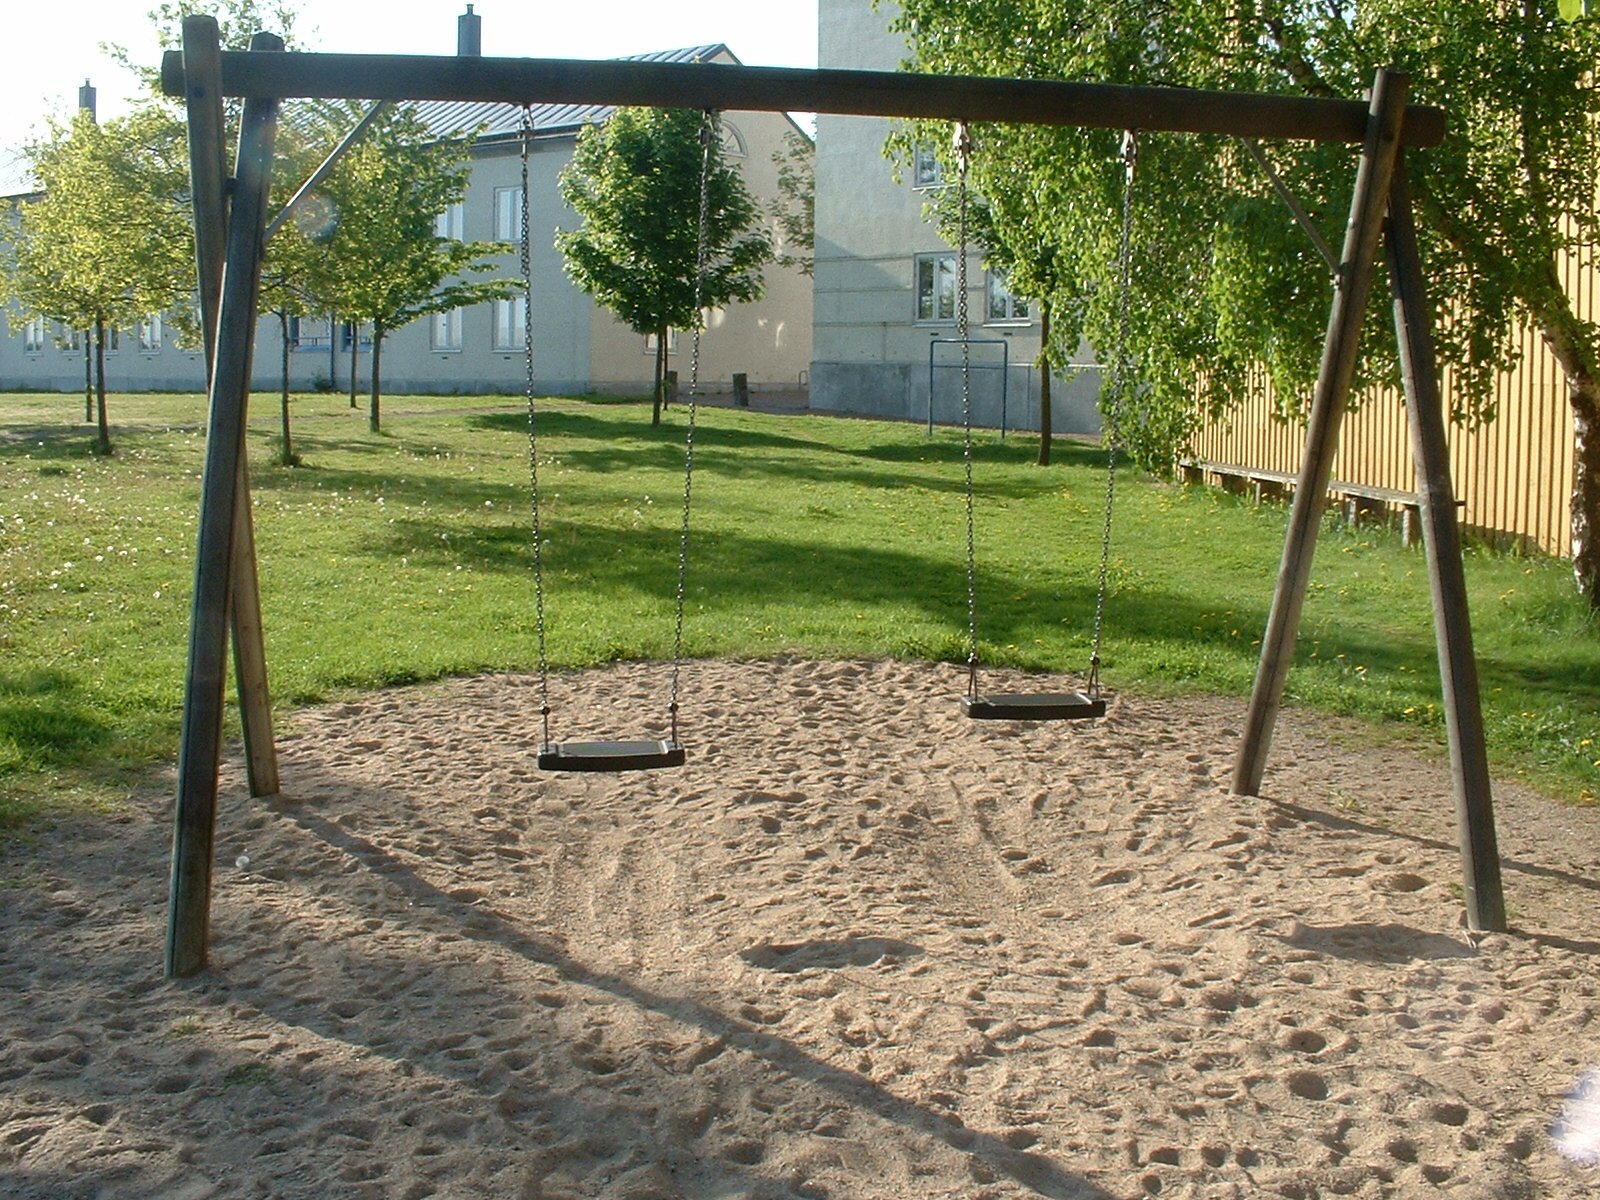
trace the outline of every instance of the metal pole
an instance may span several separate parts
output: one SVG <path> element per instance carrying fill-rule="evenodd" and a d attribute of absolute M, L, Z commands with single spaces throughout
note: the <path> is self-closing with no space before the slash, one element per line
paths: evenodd
<path fill-rule="evenodd" d="M 1396 163 L 1390 189 L 1387 247 L 1396 332 L 1418 482 L 1418 497 L 1432 593 L 1435 631 L 1458 822 L 1468 929 L 1502 931 L 1507 927 L 1480 696 L 1432 330 L 1405 163 L 1403 154 Z"/>
<path fill-rule="evenodd" d="M 257 311 L 263 229 L 277 118 L 277 100 L 255 99 L 245 103 L 216 337 L 216 362 L 211 381 L 209 427 L 204 468 L 191 632 L 180 751 L 166 958 L 168 976 L 192 975 L 206 966 L 226 665 L 227 623 L 246 412 Z M 257 49 L 282 48 L 281 40 L 270 34 L 257 34 L 252 44 Z"/>
<path fill-rule="evenodd" d="M 1341 422 L 1358 353 L 1361 322 L 1368 299 L 1393 166 L 1401 142 L 1408 77 L 1399 71 L 1379 70 L 1372 94 L 1369 131 L 1360 161 L 1320 369 L 1309 418 L 1304 456 L 1291 510 L 1284 552 L 1232 783 L 1234 794 L 1259 795 L 1273 730 L 1294 649 Z"/>

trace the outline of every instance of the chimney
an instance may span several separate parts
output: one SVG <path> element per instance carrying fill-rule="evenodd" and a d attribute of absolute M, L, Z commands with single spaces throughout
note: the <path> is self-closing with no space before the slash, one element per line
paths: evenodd
<path fill-rule="evenodd" d="M 97 92 L 87 78 L 84 84 L 80 87 L 78 95 L 78 106 L 80 110 L 87 110 L 91 120 L 96 120 Z"/>
<path fill-rule="evenodd" d="M 458 17 L 458 56 L 467 57 L 478 57 L 482 55 L 481 17 L 474 13 L 472 4 L 468 3 L 464 14 Z"/>

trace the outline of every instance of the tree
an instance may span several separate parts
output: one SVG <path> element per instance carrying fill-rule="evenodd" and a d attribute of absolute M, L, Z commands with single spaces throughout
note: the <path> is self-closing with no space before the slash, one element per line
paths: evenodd
<path fill-rule="evenodd" d="M 656 336 L 652 422 L 660 424 L 669 330 L 700 327 L 705 310 L 758 299 L 763 292 L 762 267 L 774 256 L 769 236 L 757 226 L 759 212 L 738 171 L 713 152 L 707 177 L 703 261 L 697 310 L 695 302 L 703 153 L 701 135 L 705 119 L 695 110 L 620 107 L 604 124 L 585 128 L 560 182 L 561 196 L 583 222 L 576 231 L 557 231 L 557 241 L 572 280 L 637 333 Z"/>
<path fill-rule="evenodd" d="M 94 331 L 97 452 L 112 453 L 106 405 L 105 355 L 107 331 L 130 327 L 142 318 L 188 301 L 193 256 L 189 251 L 186 159 L 181 136 L 162 112 L 148 108 L 99 126 L 88 112 L 78 112 L 70 125 L 51 123 L 47 135 L 24 150 L 42 194 L 20 205 L 7 256 L 8 291 L 26 315 L 59 319 L 69 327 Z"/>
<path fill-rule="evenodd" d="M 263 249 L 260 307 L 278 317 L 280 337 L 280 464 L 286 466 L 299 466 L 300 458 L 294 451 L 290 420 L 290 378 L 291 328 L 293 320 L 329 311 L 337 284 L 325 245 L 332 232 L 331 207 L 323 197 L 308 196 Z M 337 142 L 344 109 L 319 107 L 297 114 L 298 119 L 280 123 L 276 145 L 270 211 L 277 213 Z"/>
<path fill-rule="evenodd" d="M 489 257 L 504 249 L 497 243 L 463 242 L 437 233 L 437 217 L 464 197 L 468 178 L 468 140 L 438 140 L 409 108 L 392 108 L 378 118 L 364 141 L 348 153 L 327 181 L 322 193 L 333 209 L 335 225 L 319 256 L 328 264 L 335 309 L 358 327 L 364 321 L 372 326 L 370 428 L 380 429 L 382 343 L 388 333 L 418 318 L 518 294 L 521 285 L 515 280 L 464 278 L 495 269 Z"/>
<path fill-rule="evenodd" d="M 1414 5 L 1395 0 L 1307 5 L 1271 0 L 1243 8 L 1186 0 L 1154 9 L 1131 0 L 1017 0 L 1006 6 L 968 5 L 957 0 L 905 0 L 899 21 L 921 69 L 1344 97 L 1360 96 L 1380 66 L 1396 66 L 1412 74 L 1412 100 L 1445 106 L 1451 122 L 1442 146 L 1414 157 L 1411 175 L 1433 294 L 1440 356 L 1453 378 L 1457 421 L 1493 420 L 1497 377 L 1518 357 L 1520 330 L 1531 322 L 1561 365 L 1574 419 L 1576 476 L 1571 508 L 1575 577 L 1590 603 L 1600 607 L 1600 331 L 1580 318 L 1559 280 L 1564 259 L 1591 244 L 1600 221 L 1600 93 L 1591 83 L 1600 39 L 1595 21 L 1561 21 L 1555 0 Z M 1326 319 L 1327 271 L 1241 148 L 1223 138 L 1144 137 L 1136 199 L 1135 283 L 1139 316 L 1130 350 L 1139 364 L 1141 412 L 1130 428 L 1146 461 L 1167 462 L 1200 415 L 1225 413 L 1243 393 L 1250 369 L 1265 363 L 1288 416 L 1309 400 Z M 1112 279 L 1120 177 L 1113 132 L 1060 129 L 1045 137 L 1027 164 L 1058 183 L 1064 202 L 1048 220 L 1066 255 L 1091 342 L 1110 346 L 1116 317 L 1101 280 Z M 1353 176 L 1347 147 L 1285 143 L 1269 148 L 1275 168 L 1326 228 L 1341 220 Z M 1393 337 L 1386 319 L 1369 319 L 1357 389 L 1393 376 Z"/>
<path fill-rule="evenodd" d="M 810 277 L 814 272 L 815 145 L 810 138 L 792 129 L 786 132 L 782 148 L 772 153 L 771 160 L 778 168 L 778 196 L 767 203 L 768 211 L 781 238 L 782 249 L 775 254 L 779 266 L 796 268 L 801 274 Z"/>

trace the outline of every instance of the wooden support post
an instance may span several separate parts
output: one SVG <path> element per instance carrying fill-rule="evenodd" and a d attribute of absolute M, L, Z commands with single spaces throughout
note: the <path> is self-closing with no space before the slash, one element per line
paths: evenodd
<path fill-rule="evenodd" d="M 1431 584 L 1435 630 L 1458 821 L 1468 929 L 1505 931 L 1506 917 L 1476 665 L 1428 301 L 1418 247 L 1404 154 L 1396 162 L 1390 189 L 1387 252 L 1402 376 L 1418 482 L 1418 496 Z"/>
<path fill-rule="evenodd" d="M 257 312 L 262 244 L 278 107 L 277 100 L 254 98 L 244 108 L 216 334 L 216 354 L 210 389 L 209 426 L 203 479 L 191 631 L 180 753 L 165 970 L 169 976 L 188 976 L 206 967 L 210 897 L 225 686 L 228 608 L 246 414 Z M 282 49 L 282 40 L 270 34 L 257 34 L 252 49 Z"/>
<path fill-rule="evenodd" d="M 1322 360 L 1311 406 L 1304 457 L 1291 509 L 1285 547 L 1232 784 L 1234 794 L 1258 796 L 1275 722 L 1294 649 L 1341 422 L 1358 353 L 1361 322 L 1368 299 L 1393 167 L 1400 144 L 1409 80 L 1403 73 L 1380 69 L 1371 96 L 1367 137 L 1359 164 Z"/>
<path fill-rule="evenodd" d="M 218 28 L 214 17 L 193 16 L 183 19 L 185 98 L 188 116 L 190 165 L 195 222 L 197 271 L 207 368 L 208 387 L 215 364 L 216 332 L 226 246 L 225 153 Z M 273 737 L 246 460 L 241 451 L 234 536 L 231 603 L 232 644 L 250 791 L 254 796 L 275 795 L 280 787 Z"/>
<path fill-rule="evenodd" d="M 828 113 L 1215 134 L 1252 138 L 1365 141 L 1370 108 L 1358 101 L 1151 86 L 1076 83 L 1050 80 L 829 69 L 793 69 L 720 64 L 442 56 L 297 53 L 282 55 L 223 52 L 222 71 L 227 95 L 336 99 L 481 101 L 521 105 L 530 102 L 676 107 L 702 110 Z M 1436 145 L 1444 137 L 1445 115 L 1438 107 L 1412 106 L 1401 133 L 1409 145 Z M 162 60 L 162 88 L 170 95 L 182 94 L 183 56 L 171 51 Z"/>

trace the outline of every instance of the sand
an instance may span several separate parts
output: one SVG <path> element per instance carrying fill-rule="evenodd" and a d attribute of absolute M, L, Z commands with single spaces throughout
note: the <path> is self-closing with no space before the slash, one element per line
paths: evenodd
<path fill-rule="evenodd" d="M 1496 793 L 1513 933 L 1470 937 L 1463 928 L 1449 771 L 1439 756 L 1382 746 L 1333 721 L 1285 713 L 1261 801 L 1226 794 L 1242 704 L 1118 697 L 1104 722 L 1028 726 L 967 722 L 956 709 L 961 672 L 927 664 L 779 662 L 686 666 L 685 769 L 617 777 L 537 772 L 537 681 L 502 675 L 375 693 L 284 719 L 281 798 L 250 800 L 237 753 L 224 763 L 210 971 L 188 982 L 161 978 L 173 777 L 153 776 L 116 817 L 68 821 L 0 857 L 0 1194 L 10 1197 L 616 1197 L 622 1200 L 716 1197 L 1575 1197 L 1600 1195 L 1600 1167 L 1571 1161 L 1552 1139 L 1567 1095 L 1600 1060 L 1600 816 L 1505 784 Z M 555 679 L 557 737 L 659 735 L 663 667 L 644 665 Z"/>

